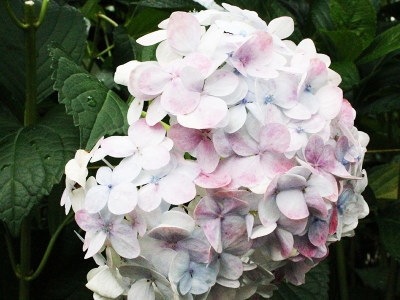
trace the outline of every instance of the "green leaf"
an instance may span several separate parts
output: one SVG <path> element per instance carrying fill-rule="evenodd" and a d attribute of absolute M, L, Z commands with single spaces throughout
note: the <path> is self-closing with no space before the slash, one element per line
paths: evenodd
<path fill-rule="evenodd" d="M 373 191 L 377 199 L 387 199 L 396 200 L 398 197 L 398 187 L 399 179 L 400 163 L 391 163 L 374 167 L 369 171 L 368 178 L 369 184 Z"/>
<path fill-rule="evenodd" d="M 129 24 L 126 27 L 129 35 L 136 39 L 146 34 L 154 31 L 159 30 L 158 25 L 160 22 L 170 17 L 171 12 L 164 10 L 152 8 L 146 8 L 141 9 L 140 13 L 135 16 L 129 20 Z"/>
<path fill-rule="evenodd" d="M 74 152 L 78 146 L 78 136 L 76 128 L 73 126 L 71 118 L 63 113 L 58 106 L 57 108 L 49 112 L 42 122 L 34 126 L 24 128 L 22 127 L 15 131 L 11 132 L 0 140 L 0 219 L 7 223 L 13 235 L 17 235 L 23 218 L 28 215 L 33 206 L 44 196 L 49 194 L 54 184 L 59 182 L 64 171 L 64 165 L 72 157 Z"/>
<path fill-rule="evenodd" d="M 380 34 L 375 38 L 371 44 L 364 52 L 362 56 L 359 61 L 360 64 L 366 63 L 381 57 L 394 51 L 400 49 L 400 24 L 398 24 Z"/>
<path fill-rule="evenodd" d="M 48 50 L 50 44 L 56 45 L 64 50 L 74 61 L 79 62 L 82 58 L 84 54 L 86 37 L 86 26 L 82 14 L 73 7 L 66 5 L 61 6 L 51 0 L 48 6 L 45 18 L 42 24 L 37 31 L 36 45 L 37 49 L 37 101 L 40 102 L 53 92 L 50 66 L 51 62 Z M 0 85 L 4 86 L 15 99 L 15 104 L 23 107 L 25 98 L 25 55 L 24 32 L 13 23 L 3 7 L 0 10 L 0 53 L 2 54 L 0 58 L 0 69 L 8 71 L 0 73 Z M 12 9 L 21 20 L 23 15 L 22 9 L 24 1 L 18 0 L 9 2 Z M 40 6 L 40 2 L 35 0 L 36 15 L 39 14 Z"/>
<path fill-rule="evenodd" d="M 360 77 L 359 72 L 356 65 L 353 62 L 349 61 L 342 61 L 338 62 L 333 62 L 331 66 L 332 69 L 341 75 L 342 79 L 340 86 L 344 91 L 348 90 L 357 85 L 360 81 Z"/>
<path fill-rule="evenodd" d="M 399 215 L 400 207 L 399 203 L 397 203 L 391 207 L 389 207 L 383 211 L 378 215 L 378 225 L 381 239 L 387 251 L 395 258 L 400 262 L 400 220 Z"/>
<path fill-rule="evenodd" d="M 360 39 L 362 48 L 365 49 L 372 41 L 376 32 L 376 12 L 370 0 L 332 0 L 330 4 L 330 11 L 332 19 L 336 26 L 336 30 L 350 30 Z"/>
<path fill-rule="evenodd" d="M 321 30 L 321 32 L 328 36 L 332 41 L 335 45 L 336 51 L 335 55 L 336 55 L 338 60 L 352 61 L 356 59 L 360 55 L 362 51 L 362 42 L 360 37 L 354 32 L 350 30 L 335 30 L 331 31 L 325 30 Z"/>
<path fill-rule="evenodd" d="M 317 29 L 323 29 L 332 30 L 334 26 L 333 22 L 331 18 L 330 13 L 329 0 L 318 0 L 313 2 L 311 9 L 311 18 L 314 25 Z"/>
<path fill-rule="evenodd" d="M 113 50 L 113 64 L 115 68 L 118 66 L 128 62 L 135 59 L 138 60 L 139 54 L 142 46 L 136 43 L 134 39 L 128 35 L 128 34 L 124 26 L 119 26 L 114 29 L 113 34 L 113 40 L 115 46 Z"/>
<path fill-rule="evenodd" d="M 305 285 L 296 286 L 289 283 L 284 283 L 280 284 L 277 291 L 275 291 L 272 300 L 328 300 L 328 293 L 329 285 L 328 287 L 329 277 L 329 267 L 326 261 L 320 263 L 306 274 Z"/>
<path fill-rule="evenodd" d="M 59 92 L 59 102 L 65 104 L 67 113 L 73 116 L 75 126 L 78 126 L 80 130 L 80 144 L 82 148 L 91 149 L 100 138 L 105 135 L 120 134 L 126 132 L 128 126 L 126 116 L 128 107 L 126 103 L 119 98 L 119 96 L 109 89 L 94 76 L 88 73 L 88 72 L 68 58 L 63 56 L 60 50 L 54 48 L 53 52 L 54 70 L 53 77 L 56 80 L 53 88 Z"/>
<path fill-rule="evenodd" d="M 387 112 L 391 112 L 400 110 L 400 94 L 398 93 L 396 94 L 392 94 L 385 96 L 382 97 L 368 105 L 359 110 L 359 113 L 364 114 L 378 114 Z"/>
<path fill-rule="evenodd" d="M 190 0 L 142 0 L 140 1 L 133 1 L 130 3 L 134 3 L 143 6 L 156 8 L 181 9 L 186 9 L 190 10 L 195 9 L 204 9 L 204 7 L 198 3 L 194 1 Z"/>

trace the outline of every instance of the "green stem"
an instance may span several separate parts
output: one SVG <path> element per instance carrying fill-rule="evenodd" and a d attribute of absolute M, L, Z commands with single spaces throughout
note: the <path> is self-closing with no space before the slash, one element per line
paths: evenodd
<path fill-rule="evenodd" d="M 97 57 L 99 57 L 110 51 L 110 50 L 114 48 L 114 44 L 113 44 L 109 46 L 104 50 L 97 54 Z"/>
<path fill-rule="evenodd" d="M 30 218 L 26 217 L 23 221 L 21 226 L 20 249 L 20 269 L 21 277 L 19 283 L 19 300 L 29 300 L 29 291 L 30 287 L 29 285 L 29 281 L 24 278 L 29 275 L 30 271 L 31 255 L 30 257 L 31 247 L 31 237 Z"/>
<path fill-rule="evenodd" d="M 379 149 L 377 150 L 367 150 L 367 153 L 378 153 L 393 152 L 400 152 L 400 149 Z"/>
<path fill-rule="evenodd" d="M 338 274 L 339 286 L 341 298 L 341 300 L 349 300 L 349 297 L 347 280 L 346 263 L 344 250 L 343 241 L 339 241 L 341 242 L 336 243 L 337 261 Z"/>
<path fill-rule="evenodd" d="M 24 29 L 28 28 L 28 25 L 23 23 L 17 18 L 9 5 L 8 1 L 6 0 L 1 0 L 7 12 L 12 20 L 19 28 Z"/>
<path fill-rule="evenodd" d="M 26 67 L 26 95 L 24 121 L 24 126 L 30 126 L 36 123 L 37 118 L 36 101 L 36 29 L 35 25 L 36 21 L 34 5 L 34 1 L 25 1 L 24 6 L 24 16 L 25 22 L 28 27 L 24 29 L 25 35 Z M 21 276 L 19 284 L 19 300 L 29 300 L 29 282 L 24 278 L 30 275 L 31 253 L 31 229 L 30 218 L 28 215 L 22 222 L 20 240 L 20 272 Z"/>
<path fill-rule="evenodd" d="M 25 108 L 24 125 L 29 126 L 36 123 L 37 116 L 36 103 L 36 29 L 34 25 L 35 23 L 35 18 L 34 1 L 26 1 L 24 8 L 25 16 L 25 20 L 29 27 L 25 29 L 25 39 L 26 61 L 26 97 Z"/>
<path fill-rule="evenodd" d="M 20 278 L 20 274 L 18 268 L 17 270 L 16 258 L 15 260 L 14 249 L 12 243 L 12 239 L 8 229 L 6 225 L 4 223 L 4 235 L 6 242 L 6 244 L 10 261 L 13 271 L 17 278 Z"/>
<path fill-rule="evenodd" d="M 93 48 L 91 53 L 90 60 L 88 66 L 88 71 L 91 72 L 91 70 L 94 64 L 94 60 L 96 59 L 97 55 L 97 45 L 99 40 L 100 28 L 100 20 L 97 20 L 95 27 L 95 30 L 93 44 Z"/>
<path fill-rule="evenodd" d="M 51 238 L 45 252 L 39 265 L 35 272 L 30 276 L 26 277 L 25 276 L 25 280 L 30 281 L 36 279 L 40 274 L 44 268 L 46 264 L 51 253 L 55 243 L 58 237 L 65 225 L 67 225 L 72 219 L 74 215 L 75 214 L 71 214 L 65 218 L 63 222 L 59 225 L 56 231 Z"/>
<path fill-rule="evenodd" d="M 107 16 L 101 13 L 100 14 L 99 12 L 98 17 L 106 21 L 112 25 L 112 26 L 117 27 L 118 27 L 118 23 L 117 23 L 113 20 Z"/>
<path fill-rule="evenodd" d="M 43 21 L 47 10 L 47 5 L 48 7 L 49 0 L 43 0 L 42 4 L 41 9 L 38 20 L 37 21 L 34 25 L 37 29 L 40 25 L 41 25 Z"/>

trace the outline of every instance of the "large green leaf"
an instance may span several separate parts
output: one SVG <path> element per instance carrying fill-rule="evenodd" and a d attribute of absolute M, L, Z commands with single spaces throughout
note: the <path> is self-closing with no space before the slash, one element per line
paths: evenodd
<path fill-rule="evenodd" d="M 315 27 L 318 29 L 324 29 L 331 30 L 334 26 L 333 22 L 331 18 L 330 13 L 329 0 L 317 0 L 312 3 L 311 10 L 311 18 Z"/>
<path fill-rule="evenodd" d="M 61 6 L 51 0 L 48 6 L 44 21 L 37 32 L 37 98 L 39 102 L 53 92 L 52 87 L 53 82 L 51 78 L 51 61 L 48 50 L 50 44 L 58 46 L 71 56 L 74 61 L 80 61 L 84 55 L 86 36 L 86 26 L 82 14 L 73 7 L 66 5 Z M 25 93 L 25 55 L 24 32 L 13 23 L 2 5 L 1 5 L 0 14 L 0 69 L 3 70 L 0 74 L 0 85 L 3 85 L 15 99 L 14 105 L 24 106 Z M 23 0 L 9 1 L 12 9 L 21 20 L 23 17 Z M 38 15 L 40 8 L 41 1 L 35 1 L 36 13 Z"/>
<path fill-rule="evenodd" d="M 148 33 L 158 30 L 158 24 L 169 17 L 172 11 L 168 11 L 149 7 L 145 7 L 139 13 L 129 20 L 128 25 L 126 26 L 128 33 L 136 39 Z"/>
<path fill-rule="evenodd" d="M 0 140 L 0 219 L 6 222 L 14 235 L 18 234 L 20 225 L 23 218 L 28 215 L 33 206 L 45 195 L 49 194 L 54 184 L 59 182 L 63 173 L 65 163 L 72 157 L 74 152 L 78 146 L 78 133 L 72 122 L 71 118 L 64 113 L 59 107 L 50 111 L 44 119 L 39 124 L 29 127 L 20 127 L 18 130 L 11 132 Z"/>
<path fill-rule="evenodd" d="M 400 49 L 400 23 L 398 25 L 390 28 L 377 36 L 371 44 L 364 52 L 363 56 L 360 58 L 359 63 L 366 63 L 383 56 L 393 51 Z"/>
<path fill-rule="evenodd" d="M 274 292 L 274 296 L 270 299 L 277 300 L 328 300 L 328 291 L 329 271 L 329 267 L 326 261 L 319 264 L 306 274 L 305 285 L 295 286 L 289 283 L 284 283 L 280 284 L 278 290 Z"/>
<path fill-rule="evenodd" d="M 93 147 L 100 137 L 117 133 L 121 134 L 126 131 L 128 126 L 126 116 L 128 107 L 126 103 L 119 98 L 119 96 L 109 89 L 94 76 L 76 64 L 69 58 L 63 56 L 60 50 L 54 48 L 53 52 L 54 70 L 53 77 L 56 80 L 53 88 L 59 92 L 59 102 L 65 104 L 67 113 L 73 116 L 75 126 L 78 126 L 80 130 L 80 144 L 82 148 L 89 149 Z"/>
<path fill-rule="evenodd" d="M 378 217 L 378 223 L 381 239 L 387 251 L 395 258 L 400 262 L 400 219 L 399 217 L 400 205 L 397 201 L 393 206 L 389 207 L 380 213 Z"/>
<path fill-rule="evenodd" d="M 355 35 L 359 37 L 361 41 L 362 49 L 365 49 L 372 41 L 376 32 L 376 12 L 370 0 L 332 0 L 330 4 L 330 11 L 332 19 L 336 26 L 336 30 L 350 30 L 355 33 Z"/>
<path fill-rule="evenodd" d="M 353 31 L 349 30 L 334 30 L 330 31 L 326 30 L 320 30 L 331 39 L 334 44 L 336 50 L 335 54 L 338 60 L 351 61 L 355 60 L 362 52 L 362 41 L 360 37 Z"/>
<path fill-rule="evenodd" d="M 331 67 L 332 69 L 340 74 L 342 78 L 342 83 L 341 81 L 340 87 L 345 91 L 349 90 L 360 82 L 360 76 L 357 67 L 353 62 L 349 61 L 339 61 L 341 62 L 336 62 L 332 63 Z"/>
<path fill-rule="evenodd" d="M 368 178 L 369 184 L 373 191 L 377 199 L 389 199 L 394 200 L 398 199 L 398 188 L 400 167 L 400 163 L 391 163 L 378 166 L 373 168 L 369 171 Z"/>
<path fill-rule="evenodd" d="M 362 114 L 378 114 L 388 112 L 396 111 L 400 110 L 400 93 L 396 93 L 398 94 L 392 94 L 385 96 L 384 96 L 362 108 L 359 112 Z"/>

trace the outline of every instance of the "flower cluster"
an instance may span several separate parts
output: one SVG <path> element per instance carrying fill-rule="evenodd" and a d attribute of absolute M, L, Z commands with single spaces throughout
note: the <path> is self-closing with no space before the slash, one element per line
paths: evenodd
<path fill-rule="evenodd" d="M 225 4 L 220 10 L 207 10 L 194 13 L 176 12 L 159 24 L 159 30 L 142 37 L 136 41 L 145 46 L 158 44 L 156 52 L 157 61 L 140 62 L 132 61 L 117 68 L 114 81 L 125 86 L 134 97 L 128 112 L 129 129 L 127 136 L 113 136 L 101 139 L 90 153 L 80 150 L 66 166 L 66 188 L 61 201 L 68 213 L 72 205 L 77 223 L 85 232 L 84 242 L 85 258 L 93 257 L 100 266 L 89 272 L 87 287 L 93 291 L 95 299 L 121 298 L 136 299 L 246 299 L 257 293 L 267 298 L 276 287 L 271 282 L 285 278 L 295 284 L 302 284 L 307 271 L 327 256 L 329 244 L 353 233 L 359 219 L 368 215 L 368 207 L 361 194 L 367 183 L 366 172 L 361 168 L 369 137 L 354 127 L 355 112 L 338 87 L 341 77 L 330 68 L 330 57 L 318 53 L 311 39 L 302 40 L 298 45 L 286 39 L 294 30 L 293 20 L 287 16 L 275 19 L 268 24 L 254 12 Z M 102 165 L 93 177 L 88 177 L 88 161 Z M 161 120 L 170 120 L 168 126 Z"/>

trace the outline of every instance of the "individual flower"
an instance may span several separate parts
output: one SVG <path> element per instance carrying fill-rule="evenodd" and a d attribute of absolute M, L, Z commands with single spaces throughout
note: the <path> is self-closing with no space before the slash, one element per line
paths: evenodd
<path fill-rule="evenodd" d="M 85 208 L 90 213 L 96 213 L 103 209 L 106 205 L 111 213 L 121 215 L 131 212 L 136 207 L 137 201 L 137 189 L 135 185 L 130 182 L 138 175 L 133 172 L 128 172 L 127 169 L 117 165 L 113 170 L 108 167 L 102 167 L 98 169 L 96 176 L 96 181 L 100 184 L 95 186 L 94 186 L 87 192 L 85 200 Z"/>
<path fill-rule="evenodd" d="M 88 258 L 93 256 L 101 250 L 105 243 L 109 243 L 120 256 L 127 258 L 134 258 L 138 256 L 140 252 L 139 244 L 137 238 L 137 232 L 125 221 L 123 216 L 114 215 L 104 210 L 99 213 L 93 214 L 88 213 L 86 210 L 81 210 L 75 213 L 75 219 L 80 228 L 86 231 L 84 247 L 87 252 L 84 258 Z"/>

